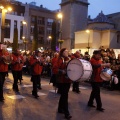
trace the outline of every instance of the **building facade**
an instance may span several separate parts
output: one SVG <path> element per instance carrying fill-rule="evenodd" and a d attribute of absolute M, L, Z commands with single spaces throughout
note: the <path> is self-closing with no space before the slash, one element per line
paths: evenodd
<path fill-rule="evenodd" d="M 119 49 L 120 47 L 120 37 L 118 24 L 116 21 L 116 23 L 111 20 L 113 19 L 109 19 L 108 16 L 104 15 L 102 11 L 101 12 L 98 16 L 94 19 L 89 20 L 88 24 L 87 29 L 83 30 L 84 31 L 79 31 L 75 32 L 75 49 L 84 49 L 82 50 L 87 51 L 89 50 L 88 47 L 91 49 L 98 49 L 102 46 L 104 46 L 104 48 L 106 48 Z M 89 32 L 86 32 L 86 31 L 88 28 Z"/>
<path fill-rule="evenodd" d="M 18 30 L 18 42 L 21 43 L 22 43 L 23 27 L 22 22 L 24 19 L 24 17 L 25 7 L 21 6 L 20 2 L 12 2 L 7 5 L 11 6 L 12 10 L 11 12 L 7 12 L 3 14 L 2 11 L 2 9 L 0 9 L 0 38 L 2 35 L 2 26 L 4 29 L 4 40 L 2 41 L 6 42 L 13 43 L 14 32 L 14 28 L 17 28 Z M 0 5 L 6 6 L 6 3 L 4 2 L 1 3 L 0 1 Z M 4 24 L 1 23 L 4 22 Z"/>
<path fill-rule="evenodd" d="M 38 44 L 39 48 L 46 48 L 44 49 L 50 48 L 51 39 L 49 39 L 50 34 L 51 36 L 52 29 L 52 25 L 53 21 L 56 21 L 56 11 L 47 10 L 49 9 L 43 7 L 43 5 L 38 6 L 37 7 L 35 2 L 33 2 L 29 4 L 28 3 L 24 4 L 20 2 L 12 0 L 9 3 L 13 10 L 12 12 L 8 13 L 6 13 L 5 20 L 5 31 L 6 31 L 4 35 L 4 41 L 8 41 L 12 43 L 13 41 L 14 31 L 14 27 L 17 27 L 18 29 L 18 37 L 19 43 L 23 44 L 23 40 L 22 38 L 24 35 L 24 38 L 27 43 L 27 49 L 31 50 L 32 42 L 34 38 L 34 33 L 35 17 L 37 20 L 38 38 Z M 18 45 L 20 46 L 24 49 L 23 45 Z M 0 18 L 2 18 L 1 16 L 1 12 L 0 14 Z M 22 23 L 24 20 L 25 24 Z M 1 34 L 1 30 L 0 32 Z M 0 25 L 1 26 L 1 23 Z M 0 27 L 1 28 L 3 27 Z M 8 34 L 10 35 L 7 35 Z"/>
<path fill-rule="evenodd" d="M 4 35 L 5 33 L 4 37 L 4 41 L 7 41 L 5 42 L 10 41 L 8 42 L 13 43 L 14 32 L 14 28 L 17 28 L 18 30 L 18 42 L 21 43 L 22 43 L 22 33 L 23 35 L 22 30 L 22 25 L 23 27 L 22 22 L 24 19 L 24 17 L 23 16 L 19 16 L 8 14 L 6 14 L 5 25 L 5 30 Z M 0 37 L 1 35 L 1 28 L 0 30 Z M 1 12 L 0 14 L 0 20 L 1 18 Z M 0 22 L 1 23 L 1 19 Z M 1 24 L 0 25 L 1 27 Z"/>
<path fill-rule="evenodd" d="M 51 35 L 52 29 L 52 24 L 54 20 L 55 22 L 56 18 L 56 12 L 52 11 L 49 10 L 45 8 L 42 5 L 38 6 L 34 5 L 36 4 L 26 4 L 28 3 L 24 4 L 25 8 L 25 13 L 24 17 L 26 22 L 27 22 L 27 28 L 25 28 L 26 26 L 24 28 L 25 37 L 28 39 L 28 49 L 32 48 L 31 47 L 32 42 L 34 38 L 34 29 L 35 19 L 37 19 L 38 33 L 38 44 L 39 48 L 46 48 L 44 49 L 50 48 L 50 41 L 49 36 Z M 27 29 L 27 32 L 25 32 L 26 31 L 25 29 Z"/>
<path fill-rule="evenodd" d="M 74 32 L 81 30 L 83 30 L 87 28 L 87 24 L 88 8 L 88 4 L 89 6 L 88 0 L 62 0 L 60 6 L 61 4 L 61 11 L 63 15 L 62 24 L 62 39 L 64 40 L 63 45 L 63 47 L 65 47 L 69 49 L 73 49 L 75 46 L 75 36 Z"/>

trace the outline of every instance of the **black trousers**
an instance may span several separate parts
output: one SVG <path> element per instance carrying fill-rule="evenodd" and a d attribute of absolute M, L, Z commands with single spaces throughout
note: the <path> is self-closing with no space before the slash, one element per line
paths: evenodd
<path fill-rule="evenodd" d="M 18 71 L 14 71 L 13 69 L 12 74 L 14 79 L 13 88 L 15 91 L 19 91 L 18 88 L 18 81 L 20 76 L 20 72 Z"/>
<path fill-rule="evenodd" d="M 5 79 L 6 73 L 7 72 L 0 72 L 0 99 L 2 100 L 4 98 L 3 95 L 3 87 Z"/>
<path fill-rule="evenodd" d="M 22 70 L 20 70 L 19 73 L 19 80 L 22 80 Z"/>
<path fill-rule="evenodd" d="M 77 81 L 78 82 L 73 82 L 73 91 L 74 91 L 78 92 L 79 90 L 79 82 Z"/>
<path fill-rule="evenodd" d="M 68 104 L 68 94 L 70 87 L 70 83 L 59 83 L 59 87 L 60 91 L 61 94 L 59 95 L 61 95 L 59 100 L 58 111 L 64 111 L 65 116 L 66 115 L 69 115 Z"/>
<path fill-rule="evenodd" d="M 39 79 L 37 81 L 37 88 L 41 89 L 41 75 L 39 75 Z"/>
<path fill-rule="evenodd" d="M 97 104 L 97 108 L 101 108 L 102 106 L 102 104 L 100 94 L 100 87 L 101 83 L 93 82 L 91 83 L 92 87 L 92 91 L 88 102 L 89 105 L 93 105 L 93 102 L 95 98 Z"/>
<path fill-rule="evenodd" d="M 33 84 L 33 89 L 32 94 L 36 96 L 37 94 L 38 82 L 40 82 L 40 75 L 32 75 L 32 79 L 31 77 Z"/>

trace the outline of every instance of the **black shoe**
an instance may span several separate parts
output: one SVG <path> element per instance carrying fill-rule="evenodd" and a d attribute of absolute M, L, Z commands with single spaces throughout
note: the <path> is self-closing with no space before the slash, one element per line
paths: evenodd
<path fill-rule="evenodd" d="M 32 93 L 32 95 L 36 98 L 40 97 L 36 94 Z"/>
<path fill-rule="evenodd" d="M 36 95 L 35 94 L 35 98 L 38 98 L 40 96 Z"/>
<path fill-rule="evenodd" d="M 73 117 L 70 115 L 65 115 L 65 119 L 69 120 L 70 119 Z"/>
<path fill-rule="evenodd" d="M 96 110 L 103 112 L 104 112 L 105 109 L 103 108 L 97 108 Z"/>
<path fill-rule="evenodd" d="M 74 89 L 71 90 L 74 92 L 76 92 L 76 90 Z"/>
<path fill-rule="evenodd" d="M 58 110 L 58 113 L 64 114 L 64 111 L 62 110 Z"/>
<path fill-rule="evenodd" d="M 39 87 L 37 88 L 40 90 L 43 88 Z"/>
<path fill-rule="evenodd" d="M 95 106 L 91 104 L 92 105 L 89 104 L 86 106 L 91 107 L 97 107 Z"/>
<path fill-rule="evenodd" d="M 13 89 L 13 91 L 18 92 L 20 91 L 17 89 Z"/>
<path fill-rule="evenodd" d="M 76 91 L 77 94 L 78 92 L 78 94 L 82 91 Z"/>

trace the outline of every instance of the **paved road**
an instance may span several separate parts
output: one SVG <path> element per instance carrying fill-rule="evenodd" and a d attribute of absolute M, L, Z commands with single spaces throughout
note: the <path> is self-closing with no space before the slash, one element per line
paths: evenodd
<path fill-rule="evenodd" d="M 19 85 L 20 93 L 16 93 L 12 90 L 12 86 L 13 80 L 11 73 L 10 74 L 5 83 L 4 94 L 5 98 L 5 102 L 3 103 L 0 102 L 0 120 L 64 120 L 64 115 L 60 114 L 57 113 L 57 109 L 59 97 L 59 95 L 55 93 L 54 89 L 53 89 L 52 85 L 49 85 L 49 79 L 42 78 L 42 90 L 39 90 L 39 94 L 40 98 L 36 99 L 31 95 L 32 88 L 32 84 L 30 81 L 30 76 L 23 76 L 23 78 L 22 85 Z M 95 110 L 97 109 L 93 108 L 88 108 L 86 105 L 90 95 L 91 89 L 90 85 L 87 83 L 81 83 L 80 87 L 81 91 L 81 93 L 80 94 L 74 93 L 71 91 L 69 93 L 69 109 L 72 116 L 72 120 L 120 120 L 120 91 L 108 91 L 104 89 L 102 89 L 101 93 L 103 105 L 104 109 L 105 107 L 105 112 L 100 112 Z"/>

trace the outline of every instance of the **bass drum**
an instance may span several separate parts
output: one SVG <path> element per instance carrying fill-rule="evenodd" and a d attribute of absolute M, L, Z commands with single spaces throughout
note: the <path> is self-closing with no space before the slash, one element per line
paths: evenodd
<path fill-rule="evenodd" d="M 67 75 L 69 78 L 70 79 L 73 81 L 77 81 L 78 80 L 82 81 L 89 80 L 91 76 L 92 72 L 92 67 L 90 63 L 91 62 L 85 61 L 87 60 L 77 59 L 72 59 L 74 60 L 70 60 L 67 66 Z"/>

